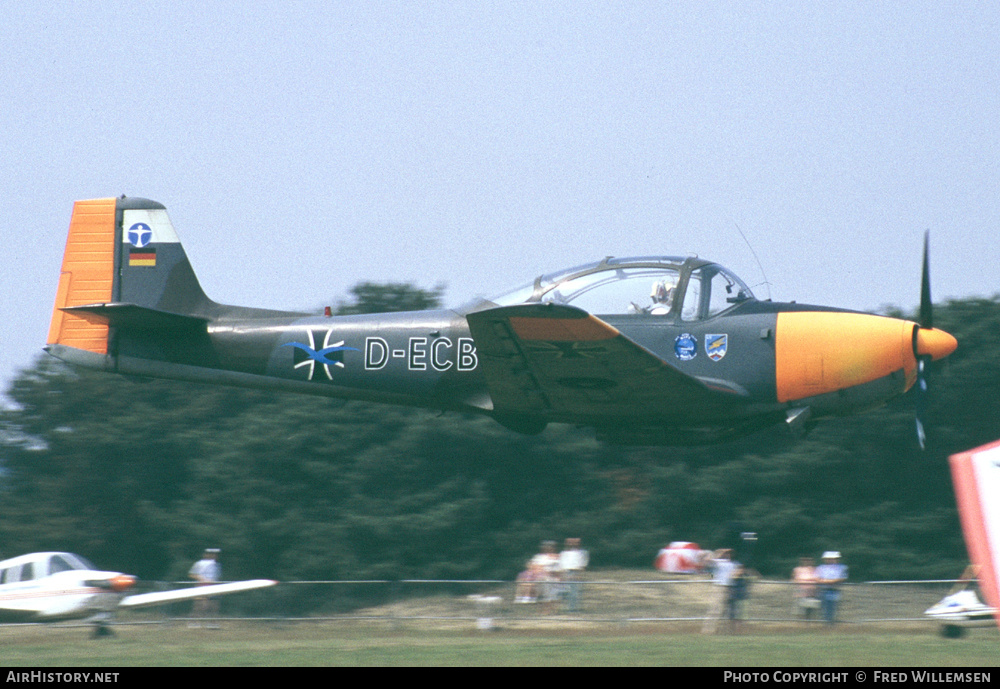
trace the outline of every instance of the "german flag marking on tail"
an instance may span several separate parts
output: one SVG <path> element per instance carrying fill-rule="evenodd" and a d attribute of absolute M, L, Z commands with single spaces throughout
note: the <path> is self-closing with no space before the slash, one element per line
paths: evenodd
<path fill-rule="evenodd" d="M 128 265 L 131 267 L 156 267 L 156 248 L 151 248 L 139 249 L 133 248 L 129 250 L 129 256 Z"/>

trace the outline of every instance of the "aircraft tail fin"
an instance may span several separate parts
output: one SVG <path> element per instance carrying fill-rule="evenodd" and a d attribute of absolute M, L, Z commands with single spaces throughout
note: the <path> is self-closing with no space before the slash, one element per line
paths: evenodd
<path fill-rule="evenodd" d="M 214 304 L 202 291 L 163 206 L 147 199 L 120 197 L 76 202 L 73 210 L 47 343 L 101 355 L 112 354 L 114 329 L 120 327 L 145 328 L 204 323 Z"/>

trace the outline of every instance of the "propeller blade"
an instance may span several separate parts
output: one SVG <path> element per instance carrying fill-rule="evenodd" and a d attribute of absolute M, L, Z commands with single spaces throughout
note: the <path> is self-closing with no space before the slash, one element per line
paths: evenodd
<path fill-rule="evenodd" d="M 936 358 L 940 358 L 952 352 L 956 344 L 953 337 L 933 328 L 933 310 L 930 285 L 929 266 L 929 229 L 925 234 L 922 268 L 921 289 L 918 323 L 913 329 L 912 344 L 917 367 L 915 410 L 917 437 L 921 450 L 925 449 L 926 437 L 923 421 L 928 391 L 928 379 L 930 372 L 930 363 Z"/>
<path fill-rule="evenodd" d="M 924 410 L 928 388 L 927 373 L 927 357 L 920 357 L 917 361 L 917 379 L 915 387 L 915 417 L 917 436 L 918 442 L 921 450 L 925 450 L 926 436 L 923 423 Z"/>
<path fill-rule="evenodd" d="M 919 317 L 919 325 L 923 328 L 929 329 L 933 327 L 933 311 L 930 286 L 929 265 L 929 229 L 925 234 L 921 287 L 921 293 Z"/>
<path fill-rule="evenodd" d="M 928 387 L 927 374 L 927 357 L 921 355 L 919 344 L 921 330 L 933 328 L 933 314 L 929 272 L 929 230 L 925 232 L 922 266 L 921 289 L 918 319 L 918 324 L 913 330 L 913 350 L 917 365 L 917 377 L 915 387 L 915 420 L 918 444 L 921 450 L 925 450 L 926 436 L 923 421 L 925 402 Z"/>

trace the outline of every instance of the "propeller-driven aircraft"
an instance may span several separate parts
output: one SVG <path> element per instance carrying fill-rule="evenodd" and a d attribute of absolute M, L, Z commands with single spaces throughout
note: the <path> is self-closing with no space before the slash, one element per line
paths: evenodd
<path fill-rule="evenodd" d="M 41 622 L 78 619 L 87 619 L 95 625 L 95 636 L 108 633 L 106 625 L 114 612 L 120 609 L 160 605 L 176 601 L 222 595 L 273 586 L 277 581 L 261 579 L 199 586 L 174 590 L 145 593 L 129 593 L 137 583 L 136 577 L 118 572 L 100 570 L 80 556 L 64 552 L 39 552 L 0 561 L 0 620 L 18 622 Z"/>
<path fill-rule="evenodd" d="M 743 281 L 721 265 L 696 257 L 648 256 L 606 259 L 539 277 L 519 289 L 452 309 L 340 316 L 268 310 L 218 304 L 204 295 L 164 207 L 155 201 L 124 197 L 76 202 L 74 206 L 46 351 L 67 362 L 108 372 L 287 391 L 485 414 L 512 430 L 535 434 L 554 422 L 593 427 L 599 439 L 626 444 L 696 444 L 730 439 L 782 422 L 799 430 L 826 416 L 845 415 L 875 407 L 919 384 L 924 389 L 926 363 L 948 356 L 958 346 L 953 336 L 933 327 L 926 250 L 919 322 L 825 307 L 757 300 Z"/>
<path fill-rule="evenodd" d="M 942 637 L 957 638 L 963 636 L 967 627 L 988 627 L 996 624 L 997 609 L 983 603 L 971 588 L 964 587 L 959 590 L 951 592 L 940 601 L 927 609 L 923 614 L 940 625 Z"/>

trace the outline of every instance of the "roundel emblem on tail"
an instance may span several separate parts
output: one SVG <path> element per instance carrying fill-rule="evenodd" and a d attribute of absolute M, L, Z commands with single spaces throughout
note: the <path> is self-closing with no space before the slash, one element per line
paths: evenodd
<path fill-rule="evenodd" d="M 151 228 L 147 224 L 139 222 L 132 225 L 127 232 L 127 236 L 130 243 L 137 248 L 141 248 L 150 243 L 152 235 Z"/>

